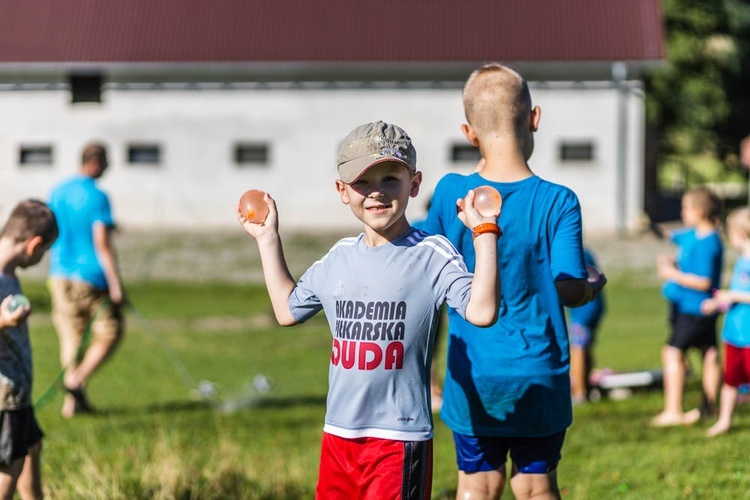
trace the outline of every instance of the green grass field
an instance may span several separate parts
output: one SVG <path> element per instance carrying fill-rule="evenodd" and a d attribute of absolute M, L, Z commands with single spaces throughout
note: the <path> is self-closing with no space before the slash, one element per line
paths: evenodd
<path fill-rule="evenodd" d="M 127 335 L 119 351 L 91 382 L 88 391 L 99 412 L 67 420 L 58 416 L 63 395 L 54 389 L 37 405 L 38 419 L 46 433 L 43 456 L 44 484 L 49 498 L 129 499 L 212 499 L 216 498 L 279 499 L 313 498 L 317 472 L 319 443 L 324 415 L 330 336 L 322 313 L 304 325 L 284 329 L 274 324 L 265 290 L 257 285 L 144 282 L 129 285 L 129 295 L 136 308 L 129 313 Z M 738 407 L 733 433 L 713 439 L 704 438 L 707 422 L 688 428 L 651 429 L 647 422 L 662 406 L 660 390 L 617 401 L 605 400 L 575 409 L 575 421 L 568 434 L 559 473 L 563 496 L 576 499 L 623 498 L 746 498 L 750 487 L 750 404 Z M 659 367 L 659 350 L 666 333 L 664 305 L 656 285 L 638 285 L 639 279 L 627 273 L 611 278 L 607 291 L 609 312 L 601 330 L 597 351 L 598 366 L 627 370 Z M 35 399 L 39 399 L 59 374 L 57 339 L 49 319 L 49 299 L 43 283 L 24 280 L 34 308 L 31 324 L 35 362 Z M 450 432 L 436 418 L 434 498 L 453 498 L 456 476 Z M 182 362 L 193 379 L 213 382 L 218 391 L 214 402 L 194 398 L 190 384 L 178 369 Z M 253 378 L 260 373 L 273 382 L 273 389 L 264 395 L 253 389 Z M 686 406 L 699 402 L 697 376 L 689 380 Z"/>

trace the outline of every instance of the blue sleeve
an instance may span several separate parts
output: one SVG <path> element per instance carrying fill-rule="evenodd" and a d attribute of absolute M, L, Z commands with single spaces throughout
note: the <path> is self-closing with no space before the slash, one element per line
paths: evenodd
<path fill-rule="evenodd" d="M 551 269 L 554 281 L 569 279 L 585 279 L 587 276 L 584 259 L 582 239 L 582 222 L 580 205 L 576 196 L 571 190 L 564 195 L 559 211 L 559 215 L 555 223 L 555 227 L 551 228 L 551 245 L 550 249 Z"/>

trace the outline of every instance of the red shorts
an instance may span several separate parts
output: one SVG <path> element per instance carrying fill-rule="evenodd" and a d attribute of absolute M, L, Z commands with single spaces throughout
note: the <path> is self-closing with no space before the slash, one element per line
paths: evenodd
<path fill-rule="evenodd" d="M 723 378 L 726 385 L 733 387 L 737 387 L 750 382 L 750 348 L 742 348 L 726 343 L 725 348 L 724 374 Z"/>
<path fill-rule="evenodd" d="M 400 441 L 372 438 L 346 439 L 324 432 L 322 441 L 320 467 L 316 495 L 317 500 L 425 500 L 431 498 L 432 474 L 432 441 Z"/>

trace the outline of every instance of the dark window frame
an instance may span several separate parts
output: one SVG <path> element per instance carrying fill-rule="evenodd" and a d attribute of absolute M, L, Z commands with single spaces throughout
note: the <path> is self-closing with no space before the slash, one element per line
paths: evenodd
<path fill-rule="evenodd" d="M 450 156 L 451 162 L 460 164 L 475 163 L 481 159 L 481 152 L 478 148 L 466 143 L 452 143 L 450 150 Z"/>
<path fill-rule="evenodd" d="M 54 146 L 51 144 L 42 144 L 28 145 L 20 144 L 18 151 L 18 165 L 22 167 L 45 166 L 52 166 L 54 163 Z"/>
<path fill-rule="evenodd" d="M 561 163 L 593 163 L 596 159 L 596 146 L 594 140 L 566 140 L 560 142 L 558 150 L 558 158 Z"/>
<path fill-rule="evenodd" d="M 72 104 L 85 103 L 102 103 L 102 88 L 104 81 L 102 74 L 71 74 L 69 77 L 69 85 Z"/>
<path fill-rule="evenodd" d="M 270 165 L 271 149 L 269 143 L 262 141 L 236 141 L 233 147 L 233 160 L 235 165 L 242 168 L 249 167 L 266 167 Z"/>
<path fill-rule="evenodd" d="M 126 146 L 126 160 L 129 165 L 157 166 L 162 164 L 163 156 L 163 149 L 161 145 L 162 144 L 145 142 L 136 142 L 130 143 Z"/>

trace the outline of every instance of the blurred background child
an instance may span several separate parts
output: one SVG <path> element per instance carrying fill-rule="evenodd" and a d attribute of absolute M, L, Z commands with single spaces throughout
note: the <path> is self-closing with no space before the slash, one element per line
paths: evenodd
<path fill-rule="evenodd" d="M 750 208 L 746 207 L 732 211 L 727 219 L 728 238 L 730 245 L 741 252 L 736 260 L 728 289 L 715 291 L 714 297 L 703 302 L 702 308 L 707 315 L 727 311 L 722 330 L 722 339 L 724 343 L 724 372 L 720 398 L 719 417 L 717 421 L 706 433 L 710 437 L 728 432 L 731 426 L 732 415 L 737 402 L 739 386 L 750 382 Z"/>
<path fill-rule="evenodd" d="M 723 262 L 723 246 L 718 230 L 722 205 L 718 196 L 704 186 L 688 190 L 682 197 L 681 219 L 685 227 L 668 235 L 677 246 L 676 259 L 669 255 L 660 255 L 657 266 L 658 276 L 664 281 L 663 293 L 669 304 L 669 321 L 671 328 L 669 339 L 662 349 L 662 360 L 664 372 L 664 410 L 653 418 L 651 424 L 657 427 L 690 424 L 714 412 L 721 375 L 716 338 L 716 314 L 703 315 L 700 304 L 711 296 L 711 292 L 719 287 Z M 702 382 L 704 395 L 701 407 L 683 413 L 683 393 L 686 373 L 687 351 L 692 348 L 699 349 L 703 357 Z"/>
<path fill-rule="evenodd" d="M 571 395 L 574 404 L 580 404 L 588 401 L 590 386 L 590 375 L 594 364 L 593 347 L 601 320 L 605 312 L 605 303 L 603 290 L 591 301 L 581 306 L 568 309 L 569 331 L 571 342 L 570 363 L 571 385 Z M 584 256 L 587 268 L 590 266 L 599 269 L 594 255 L 588 248 L 584 248 Z"/>

